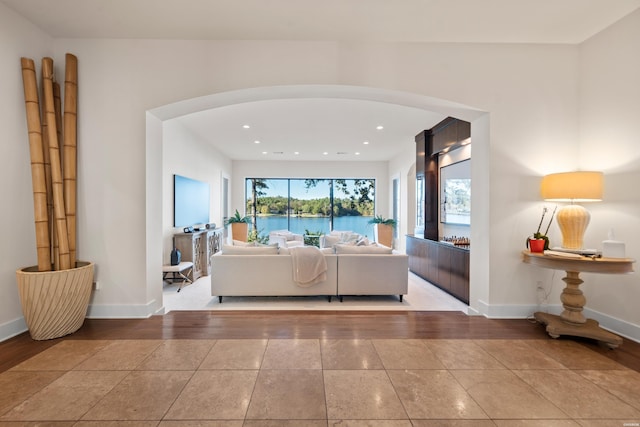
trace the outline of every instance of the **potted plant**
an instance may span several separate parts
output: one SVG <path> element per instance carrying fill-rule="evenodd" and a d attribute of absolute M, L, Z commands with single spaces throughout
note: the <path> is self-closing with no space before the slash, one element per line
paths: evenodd
<path fill-rule="evenodd" d="M 59 96 L 60 88 L 54 81 L 53 61 L 49 58 L 42 59 L 43 104 L 41 117 L 34 60 L 27 58 L 21 58 L 31 164 L 37 256 L 37 265 L 16 270 L 16 279 L 24 318 L 32 338 L 36 340 L 54 339 L 75 332 L 82 326 L 87 310 L 93 282 L 94 268 L 91 262 L 76 261 L 76 182 L 77 166 L 76 162 L 77 68 L 77 57 L 67 53 L 65 66 L 64 129 L 64 145 L 58 138 L 57 122 L 61 116 L 60 105 L 55 98 Z"/>
<path fill-rule="evenodd" d="M 385 246 L 391 248 L 393 244 L 393 231 L 397 224 L 397 220 L 389 218 L 385 218 L 380 215 L 374 217 L 367 222 L 374 225 L 374 238 L 376 242 Z"/>
<path fill-rule="evenodd" d="M 530 249 L 531 252 L 542 252 L 549 249 L 549 239 L 547 236 L 547 234 L 551 224 L 557 208 L 557 205 L 553 212 L 550 219 L 544 234 L 540 232 L 541 227 L 543 223 L 545 216 L 548 210 L 547 207 L 543 207 L 542 215 L 537 230 L 533 235 L 528 237 L 526 243 L 526 247 Z"/>
<path fill-rule="evenodd" d="M 231 225 L 232 239 L 245 242 L 247 241 L 248 233 L 248 224 L 251 220 L 250 217 L 240 215 L 236 208 L 234 215 L 225 221 L 225 225 Z"/>
<path fill-rule="evenodd" d="M 314 246 L 319 247 L 320 245 L 320 239 L 324 234 L 321 230 L 313 231 L 311 231 L 307 229 L 305 229 L 305 233 L 303 238 L 304 240 L 304 245 L 307 246 Z"/>

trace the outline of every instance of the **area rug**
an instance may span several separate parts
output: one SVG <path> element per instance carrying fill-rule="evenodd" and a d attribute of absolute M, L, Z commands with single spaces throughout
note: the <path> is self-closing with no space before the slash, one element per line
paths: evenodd
<path fill-rule="evenodd" d="M 211 296 L 210 289 L 210 278 L 206 276 L 199 279 L 192 284 L 184 285 L 180 292 L 176 292 L 180 284 L 165 284 L 163 292 L 163 301 L 166 313 L 173 310 L 312 310 L 335 311 L 339 310 L 350 311 L 374 311 L 378 310 L 393 311 L 461 311 L 467 314 L 468 306 L 450 295 L 410 272 L 408 284 L 408 292 L 401 303 L 397 295 L 385 296 L 344 296 L 342 303 L 335 296 L 330 303 L 326 297 L 224 297 L 221 304 L 217 296 Z"/>

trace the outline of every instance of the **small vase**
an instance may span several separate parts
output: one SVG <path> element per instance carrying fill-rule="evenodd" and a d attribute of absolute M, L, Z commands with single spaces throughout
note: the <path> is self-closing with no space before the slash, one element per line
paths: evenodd
<path fill-rule="evenodd" d="M 529 247 L 531 252 L 538 253 L 543 253 L 544 251 L 545 242 L 547 242 L 543 239 L 529 239 Z"/>

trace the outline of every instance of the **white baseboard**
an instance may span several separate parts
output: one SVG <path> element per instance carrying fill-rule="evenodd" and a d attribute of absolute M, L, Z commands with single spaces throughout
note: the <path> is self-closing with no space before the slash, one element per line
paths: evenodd
<path fill-rule="evenodd" d="M 479 301 L 478 312 L 486 317 L 494 319 L 522 319 L 532 317 L 536 311 L 540 311 L 558 315 L 564 310 L 560 304 L 552 305 L 491 305 L 487 304 L 483 301 Z M 590 309 L 585 307 L 583 313 L 585 317 L 593 319 L 599 322 L 602 328 L 633 341 L 640 342 L 640 325 L 633 324 L 599 312 Z"/>
<path fill-rule="evenodd" d="M 156 301 L 152 300 L 146 304 L 132 305 L 89 305 L 86 318 L 99 319 L 128 318 L 147 318 L 155 314 L 157 310 L 153 308 L 156 306 Z"/>
<path fill-rule="evenodd" d="M 10 321 L 0 324 L 0 342 L 4 341 L 20 334 L 29 330 L 28 329 L 24 317 L 20 317 Z"/>

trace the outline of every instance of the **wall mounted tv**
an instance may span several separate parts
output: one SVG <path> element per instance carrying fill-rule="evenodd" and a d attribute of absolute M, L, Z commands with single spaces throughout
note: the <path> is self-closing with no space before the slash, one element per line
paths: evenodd
<path fill-rule="evenodd" d="M 205 224 L 210 222 L 210 187 L 209 183 L 196 180 L 175 174 L 174 177 L 174 227 L 183 227 L 192 226 L 196 224 Z"/>

